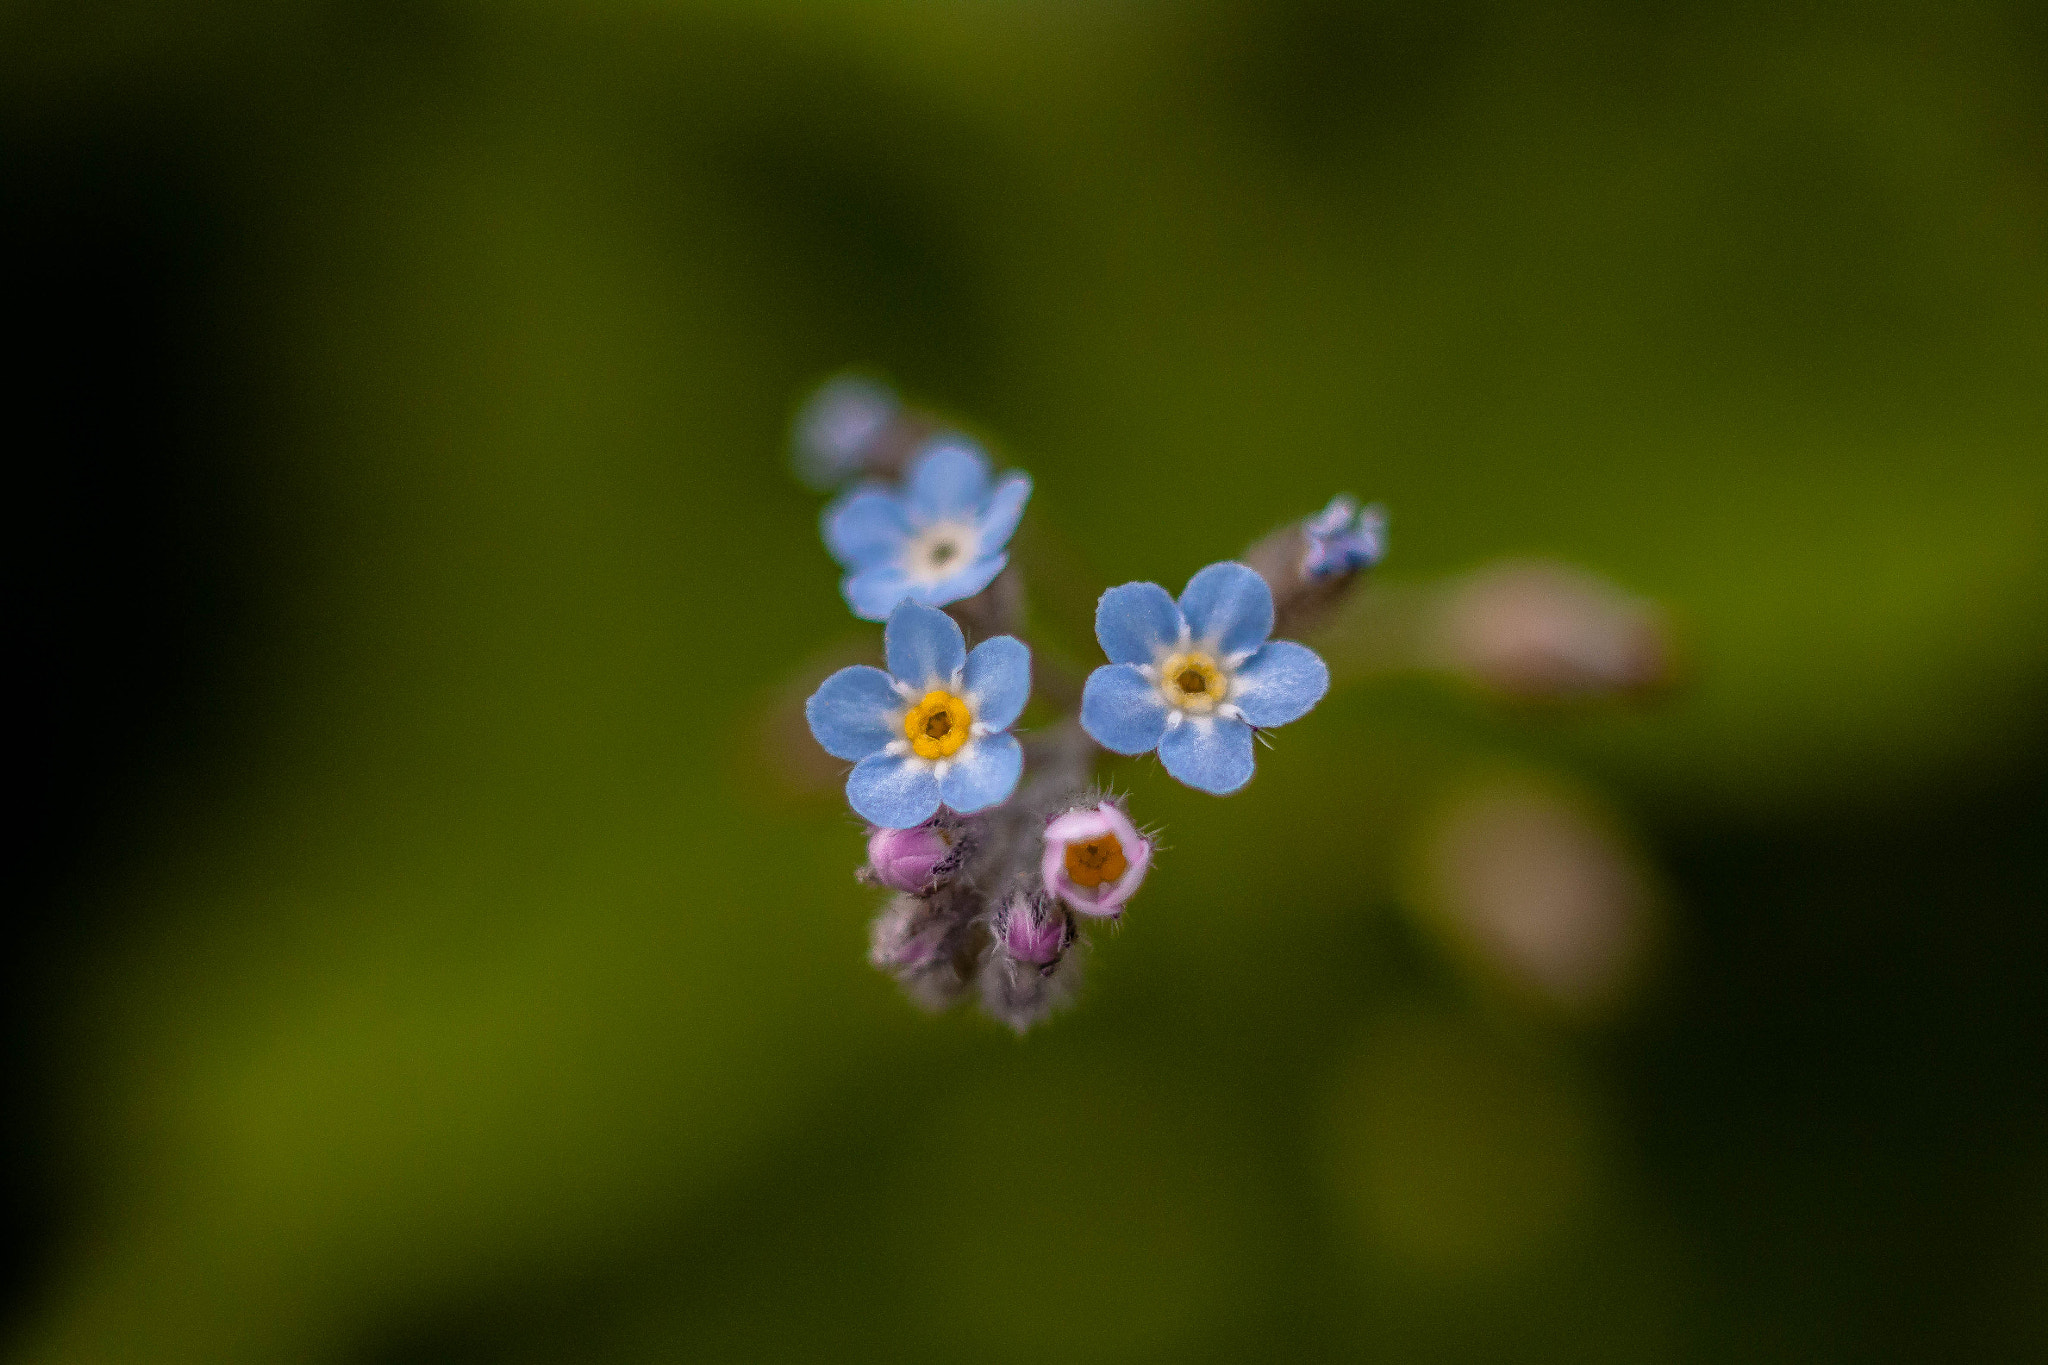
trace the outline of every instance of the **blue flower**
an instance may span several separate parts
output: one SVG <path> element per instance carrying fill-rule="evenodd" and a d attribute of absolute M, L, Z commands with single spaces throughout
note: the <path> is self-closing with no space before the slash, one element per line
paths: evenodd
<path fill-rule="evenodd" d="M 1383 558 L 1386 550 L 1386 517 L 1384 509 L 1376 504 L 1362 509 L 1352 497 L 1340 494 L 1320 513 L 1303 522 L 1306 544 L 1301 572 L 1306 579 L 1317 580 L 1372 567 Z"/>
<path fill-rule="evenodd" d="M 1005 548 L 1020 519 L 1031 490 L 1029 477 L 1013 472 L 992 485 L 988 458 L 963 436 L 935 437 L 908 466 L 901 492 L 876 484 L 863 485 L 844 495 L 825 510 L 822 529 L 829 551 L 849 570 L 840 587 L 856 615 L 869 620 L 886 620 L 898 603 L 908 599 L 933 608 L 967 598 L 985 589 L 1009 561 Z"/>
<path fill-rule="evenodd" d="M 1093 671 L 1084 688 L 1081 721 L 1089 735 L 1112 752 L 1134 755 L 1157 749 L 1167 771 L 1185 784 L 1220 796 L 1238 790 L 1254 775 L 1253 730 L 1281 725 L 1305 715 L 1323 696 L 1330 685 L 1327 667 L 1313 651 L 1295 642 L 1267 640 L 1274 621 L 1273 595 L 1263 578 L 1245 565 L 1226 562 L 1209 565 L 1194 576 L 1177 602 L 1155 583 L 1130 583 L 1108 590 L 1098 602 L 1097 638 L 1112 662 Z"/>
<path fill-rule="evenodd" d="M 960 628 L 943 612 L 906 599 L 890 612 L 884 634 L 888 672 L 868 666 L 845 667 L 826 680 L 806 703 L 806 717 L 817 741 L 834 756 L 857 763 L 845 787 L 852 809 L 875 825 L 895 829 L 913 828 L 935 815 L 941 803 L 965 815 L 1007 800 L 1022 774 L 1022 748 L 1008 730 L 1020 715 L 1030 692 L 1030 650 L 1010 635 L 987 639 L 969 654 Z"/>

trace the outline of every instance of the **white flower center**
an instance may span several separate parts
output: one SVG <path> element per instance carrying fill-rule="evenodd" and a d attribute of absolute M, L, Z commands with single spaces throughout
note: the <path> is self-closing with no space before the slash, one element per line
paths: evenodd
<path fill-rule="evenodd" d="M 971 523 L 939 522 L 925 528 L 909 539 L 900 565 L 913 580 L 927 584 L 939 582 L 962 569 L 976 557 L 979 548 L 977 531 Z"/>

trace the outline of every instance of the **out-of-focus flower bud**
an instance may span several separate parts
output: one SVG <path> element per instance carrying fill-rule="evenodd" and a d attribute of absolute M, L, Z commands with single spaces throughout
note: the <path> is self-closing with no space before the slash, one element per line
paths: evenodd
<path fill-rule="evenodd" d="M 1312 632 L 1347 595 L 1363 573 L 1384 558 L 1387 543 L 1385 511 L 1377 505 L 1362 507 L 1349 495 L 1338 495 L 1319 513 L 1290 524 L 1269 535 L 1248 550 L 1242 561 L 1260 574 L 1271 588 L 1275 607 L 1274 635 L 1299 636 Z"/>
<path fill-rule="evenodd" d="M 1379 505 L 1361 508 L 1354 498 L 1339 494 L 1320 513 L 1301 524 L 1305 543 L 1300 570 L 1304 579 L 1321 580 L 1374 566 L 1384 557 L 1386 546 L 1386 513 Z"/>
<path fill-rule="evenodd" d="M 929 965 L 941 954 L 948 927 L 945 918 L 920 899 L 906 894 L 894 898 L 871 924 L 870 962 L 883 970 L 917 969 Z"/>
<path fill-rule="evenodd" d="M 1047 898 L 1019 893 L 1012 897 L 997 913 L 995 929 L 1004 951 L 1017 960 L 1048 971 L 1056 964 L 1072 941 L 1074 930 L 1068 914 L 1056 903 Z"/>
<path fill-rule="evenodd" d="M 1422 849 L 1423 899 L 1432 916 L 1464 957 L 1517 990 L 1577 1015 L 1609 1013 L 1639 979 L 1653 942 L 1659 900 L 1645 860 L 1591 805 L 1532 782 L 1501 779 L 1451 802 L 1427 834 Z"/>
<path fill-rule="evenodd" d="M 871 924 L 869 963 L 893 976 L 915 1002 L 933 1011 L 950 1005 L 965 989 L 978 943 L 986 943 L 986 933 L 973 921 L 973 907 L 947 895 L 926 898 L 903 894 L 894 897 Z"/>
<path fill-rule="evenodd" d="M 917 894 L 930 890 L 943 875 L 958 866 L 967 843 L 964 830 L 935 820 L 911 829 L 874 828 L 869 836 L 867 877 L 875 883 L 902 892 Z"/>
<path fill-rule="evenodd" d="M 893 390 L 871 379 L 848 373 L 831 379 L 814 392 L 797 414 L 791 429 L 791 461 L 803 482 L 822 491 L 837 488 L 859 477 L 893 481 L 943 426 L 933 415 L 904 406 Z"/>
<path fill-rule="evenodd" d="M 1142 883 L 1148 871 L 1153 847 L 1115 802 L 1105 800 L 1092 807 L 1071 810 L 1052 819 L 1046 827 L 1040 869 L 1046 889 L 1080 913 L 1093 916 L 1117 917 Z"/>
<path fill-rule="evenodd" d="M 834 488 L 867 466 L 868 458 L 902 411 L 897 395 L 883 385 L 856 375 L 841 375 L 826 382 L 807 400 L 795 419 L 792 432 L 792 458 L 799 475 L 807 484 L 820 489 Z"/>
<path fill-rule="evenodd" d="M 994 919 L 994 948 L 981 962 L 977 983 L 985 1011 L 1021 1034 L 1070 999 L 1078 983 L 1080 950 L 1084 945 L 1068 912 L 1054 898 L 1034 893 L 1013 895 L 997 912 Z"/>
<path fill-rule="evenodd" d="M 1445 590 L 1425 651 L 1430 662 L 1460 674 L 1492 691 L 1527 700 L 1563 700 L 1651 690 L 1671 680 L 1673 651 L 1660 609 L 1581 569 L 1550 562 L 1508 562 L 1480 570 Z"/>

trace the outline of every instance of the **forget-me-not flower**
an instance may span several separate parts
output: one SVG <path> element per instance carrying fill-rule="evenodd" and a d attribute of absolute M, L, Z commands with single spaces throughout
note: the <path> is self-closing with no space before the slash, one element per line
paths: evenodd
<path fill-rule="evenodd" d="M 1384 509 L 1376 504 L 1361 508 L 1354 498 L 1340 494 L 1320 513 L 1302 523 L 1306 544 L 1300 572 L 1312 581 L 1371 567 L 1383 559 L 1386 549 L 1386 518 Z"/>
<path fill-rule="evenodd" d="M 961 629 L 943 612 L 906 599 L 889 614 L 885 632 L 887 671 L 863 665 L 845 668 L 830 676 L 806 702 L 806 716 L 816 740 L 833 756 L 857 763 L 846 784 L 847 799 L 858 814 L 877 826 L 906 830 L 935 815 L 941 803 L 965 815 L 1006 801 L 1018 783 L 1023 763 L 1020 743 L 1007 732 L 1022 711 L 1030 691 L 1030 649 L 1014 637 L 997 635 L 968 652 Z"/>
<path fill-rule="evenodd" d="M 823 517 L 824 539 L 831 552 L 847 569 L 841 591 L 857 616 L 870 620 L 886 620 L 898 603 L 908 599 L 932 608 L 971 597 L 986 588 L 1008 562 L 1007 543 L 1017 526 L 1032 487 L 1028 476 L 1013 472 L 992 482 L 988 458 L 964 436 L 934 437 L 908 466 L 900 492 L 874 483 L 854 489 L 827 507 Z"/>
<path fill-rule="evenodd" d="M 1313 651 L 1293 641 L 1268 641 L 1274 620 L 1273 594 L 1263 578 L 1243 564 L 1224 562 L 1207 566 L 1192 578 L 1177 602 L 1157 583 L 1130 583 L 1108 590 L 1098 604 L 1096 634 L 1111 663 L 1095 670 L 1085 684 L 1081 716 L 1085 731 L 1106 749 L 1133 756 L 1156 748 L 1168 773 L 1189 786 L 1221 796 L 1238 790 L 1254 775 L 1253 731 L 1297 720 L 1320 700 L 1330 685 L 1327 666 Z"/>

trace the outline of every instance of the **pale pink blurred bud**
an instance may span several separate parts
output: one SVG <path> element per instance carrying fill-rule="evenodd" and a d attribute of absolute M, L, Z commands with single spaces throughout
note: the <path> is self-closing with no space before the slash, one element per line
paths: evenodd
<path fill-rule="evenodd" d="M 1647 866 L 1619 832 L 1587 806 L 1530 783 L 1503 780 L 1458 800 L 1447 809 L 1428 839 L 1425 854 L 1431 908 L 1464 953 L 1522 991 L 1576 1013 L 1601 1013 L 1616 1003 L 1639 976 L 1652 940 L 1658 901 Z"/>
<path fill-rule="evenodd" d="M 1070 811 L 1051 819 L 1046 828 L 1040 869 L 1047 889 L 1081 914 L 1112 917 L 1120 914 L 1147 874 L 1153 847 L 1116 803 L 1106 800 L 1093 807 Z"/>
<path fill-rule="evenodd" d="M 950 926 L 945 920 L 916 898 L 905 895 L 893 899 L 872 922 L 870 937 L 870 962 L 883 970 L 920 969 L 935 962 L 943 950 Z"/>
<path fill-rule="evenodd" d="M 955 833 L 930 823 L 910 829 L 875 828 L 868 839 L 868 875 L 876 883 L 902 892 L 917 893 L 928 889 L 953 857 L 957 840 Z"/>
<path fill-rule="evenodd" d="M 1662 614 L 1654 604 L 1628 594 L 1595 575 L 1567 565 L 1543 562 L 1509 562 L 1482 569 L 1446 590 L 1430 649 L 1437 663 L 1498 692 L 1525 699 L 1564 699 L 1649 690 L 1669 681 L 1673 654 Z"/>
<path fill-rule="evenodd" d="M 965 970 L 971 969 L 972 922 L 959 913 L 960 907 L 936 904 L 934 900 L 904 894 L 894 897 L 871 924 L 869 961 L 896 979 L 914 1002 L 929 1010 L 941 1010 L 954 1001 L 968 986 Z"/>

